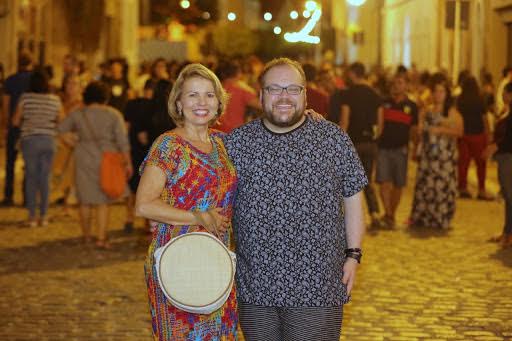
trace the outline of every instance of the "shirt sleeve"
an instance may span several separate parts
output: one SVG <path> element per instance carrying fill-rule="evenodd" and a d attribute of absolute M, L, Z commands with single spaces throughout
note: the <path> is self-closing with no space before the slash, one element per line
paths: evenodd
<path fill-rule="evenodd" d="M 71 112 L 64 120 L 59 123 L 57 127 L 57 131 L 60 133 L 64 133 L 74 131 L 76 130 L 76 118 L 77 112 L 75 111 L 76 112 Z"/>
<path fill-rule="evenodd" d="M 363 167 L 353 144 L 348 135 L 344 131 L 339 131 L 335 149 L 339 157 L 338 158 L 337 163 L 342 182 L 342 193 L 343 197 L 351 197 L 365 188 L 368 184 L 368 180 Z"/>
<path fill-rule="evenodd" d="M 141 176 L 148 165 L 154 166 L 160 169 L 169 177 L 178 170 L 178 146 L 175 140 L 172 136 L 165 134 L 161 134 L 155 141 L 140 166 L 139 171 Z"/>

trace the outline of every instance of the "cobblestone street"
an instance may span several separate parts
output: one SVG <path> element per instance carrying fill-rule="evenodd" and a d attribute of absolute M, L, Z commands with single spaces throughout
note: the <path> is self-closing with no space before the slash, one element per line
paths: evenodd
<path fill-rule="evenodd" d="M 363 247 L 365 252 L 351 303 L 346 306 L 342 340 L 512 340 L 512 249 L 503 249 L 485 240 L 501 232 L 503 220 L 503 202 L 497 201 L 459 200 L 452 230 L 444 233 L 426 230 L 408 230 L 403 225 L 394 230 L 368 231 Z M 110 235 L 113 245 L 112 251 L 100 251 L 80 243 L 80 233 L 76 210 L 67 216 L 59 206 L 52 207 L 50 213 L 52 220 L 47 228 L 23 228 L 18 225 L 27 215 L 22 207 L 0 208 L 0 340 L 150 340 L 150 325 L 143 274 L 143 262 L 148 242 L 140 220 L 134 233 L 126 236 L 122 230 L 125 212 L 123 205 L 116 205 L 113 210 Z M 409 212 L 413 183 L 412 178 L 401 204 L 398 220 L 404 223 Z M 491 186 L 496 191 L 494 167 L 489 171 Z"/>

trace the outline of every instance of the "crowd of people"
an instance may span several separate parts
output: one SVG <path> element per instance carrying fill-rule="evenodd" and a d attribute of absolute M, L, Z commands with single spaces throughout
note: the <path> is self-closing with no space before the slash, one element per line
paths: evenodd
<path fill-rule="evenodd" d="M 152 237 L 145 269 L 155 338 L 164 340 L 176 335 L 198 339 L 218 338 L 235 339 L 238 317 L 247 340 L 279 339 L 310 340 L 326 333 L 339 339 L 343 304 L 348 302 L 357 266 L 362 257 L 361 244 L 364 228 L 363 197 L 366 201 L 370 229 L 392 229 L 397 227 L 396 214 L 408 177 L 409 160 L 417 162 L 413 199 L 407 224 L 409 228 L 450 229 L 458 199 L 495 200 L 486 189 L 487 160 L 493 155 L 498 163 L 498 177 L 505 208 L 503 234 L 489 239 L 506 247 L 512 246 L 512 118 L 512 68 L 506 68 L 496 90 L 487 72 L 479 78 L 463 70 L 454 85 L 445 72 L 430 73 L 404 68 L 368 71 L 359 61 L 343 67 L 326 62 L 319 65 L 280 58 L 265 64 L 255 56 L 200 64 L 159 59 L 142 65 L 138 77 L 130 83 L 127 63 L 119 57 L 102 64 L 98 76 L 86 71 L 74 55 L 66 56 L 62 68 L 65 74 L 59 87 L 51 82 L 51 68 L 34 67 L 30 54 L 21 53 L 18 71 L 3 82 L 3 112 L 6 124 L 6 173 L 3 206 L 14 205 L 14 168 L 20 146 L 24 162 L 23 200 L 28 212 L 26 226 L 47 226 L 50 191 L 59 191 L 57 202 L 70 211 L 74 197 L 77 202 L 84 243 L 94 242 L 99 249 L 108 249 L 109 204 L 121 201 L 126 203 L 125 233 L 133 231 L 136 215 L 146 218 L 146 228 Z M 218 236 L 227 247 L 234 239 L 239 260 L 237 266 L 237 285 L 222 308 L 209 316 L 185 313 L 169 304 L 156 283 L 154 251 L 176 236 L 193 231 L 206 231 Z M 101 153 L 107 149 L 122 152 L 127 182 L 126 195 L 113 199 L 101 190 L 99 175 Z M 471 160 L 475 160 L 479 192 L 471 194 L 467 176 Z M 92 236 L 93 213 L 96 217 L 96 236 Z"/>

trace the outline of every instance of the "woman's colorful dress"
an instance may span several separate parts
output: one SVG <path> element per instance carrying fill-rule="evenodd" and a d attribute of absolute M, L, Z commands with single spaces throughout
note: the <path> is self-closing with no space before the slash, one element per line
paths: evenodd
<path fill-rule="evenodd" d="M 425 119 L 422 140 L 423 146 L 421 152 L 418 165 L 412 210 L 410 219 L 413 226 L 444 228 L 448 228 L 455 213 L 455 203 L 457 191 L 457 180 L 456 176 L 457 168 L 457 142 L 455 138 L 444 135 L 430 134 L 428 132 L 429 127 L 438 126 L 442 118 L 442 113 L 432 113 L 428 112 Z"/>
<path fill-rule="evenodd" d="M 172 207 L 193 211 L 206 211 L 220 206 L 227 217 L 231 218 L 234 193 L 236 189 L 236 171 L 228 157 L 220 136 L 217 132 L 209 131 L 214 150 L 208 154 L 201 151 L 173 132 L 168 132 L 160 136 L 153 145 L 141 166 L 141 174 L 147 165 L 153 165 L 165 172 L 167 181 L 160 198 Z M 202 315 L 187 313 L 171 305 L 165 297 L 158 284 L 154 261 L 154 251 L 168 242 L 171 238 L 188 232 L 205 231 L 201 226 L 173 226 L 161 223 L 155 229 L 145 264 L 145 274 L 148 292 L 154 339 L 159 341 L 168 340 L 237 340 L 237 310 L 236 295 L 234 285 L 229 298 L 223 307 L 209 315 Z M 223 242 L 229 247 L 230 235 L 226 234 Z"/>

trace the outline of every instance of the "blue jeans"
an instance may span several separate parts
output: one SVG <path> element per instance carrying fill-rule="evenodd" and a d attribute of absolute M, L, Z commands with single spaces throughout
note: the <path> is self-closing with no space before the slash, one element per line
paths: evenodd
<path fill-rule="evenodd" d="M 6 153 L 5 176 L 4 195 L 4 199 L 9 201 L 13 200 L 14 189 L 15 175 L 15 163 L 17 156 L 18 152 L 16 148 L 20 133 L 20 129 L 17 127 L 8 127 L 6 139 Z"/>
<path fill-rule="evenodd" d="M 39 205 L 41 217 L 45 216 L 47 212 L 49 203 L 49 184 L 53 158 L 55 151 L 55 144 L 53 136 L 42 135 L 26 136 L 21 141 L 21 147 L 25 164 L 25 195 L 26 207 L 28 208 L 31 220 L 36 217 L 36 199 L 39 193 L 40 200 Z"/>
<path fill-rule="evenodd" d="M 503 232 L 504 235 L 512 235 L 512 153 L 503 153 L 501 154 L 496 154 L 495 158 L 498 163 L 498 178 L 505 203 L 505 222 Z"/>

